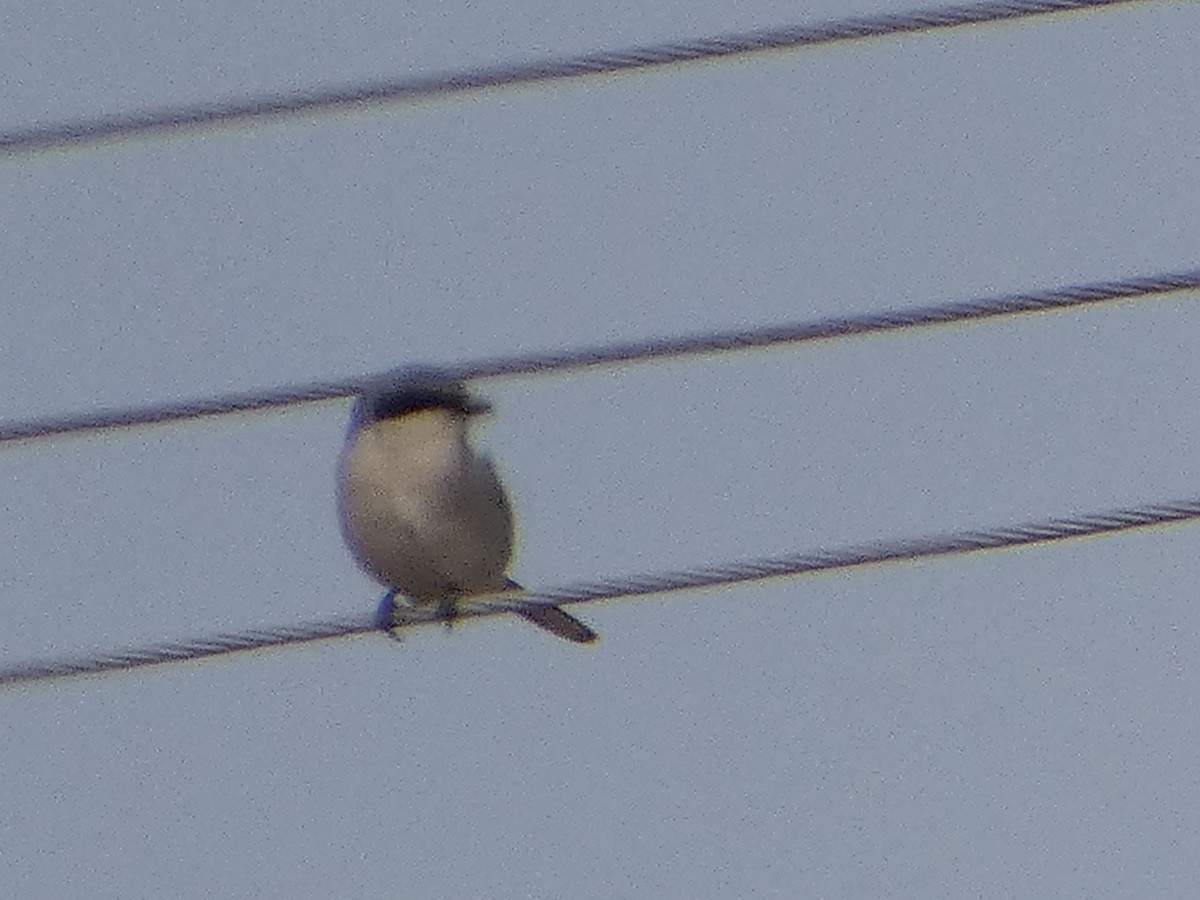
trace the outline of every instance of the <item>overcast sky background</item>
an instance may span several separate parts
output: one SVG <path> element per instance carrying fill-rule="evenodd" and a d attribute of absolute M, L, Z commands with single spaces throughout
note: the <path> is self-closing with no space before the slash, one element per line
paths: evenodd
<path fill-rule="evenodd" d="M 562 643 L 511 617 L 415 631 L 401 646 L 375 636 L 0 690 L 0 884 L 24 898 L 257 897 L 1180 897 L 1197 884 L 1200 526 L 1183 526 L 1063 544 L 576 608 L 603 636 L 594 649 Z M 1200 3 L 1150 4 L 774 54 L 0 160 L 0 418 L 168 401 L 387 369 L 837 315 L 1192 268 L 1200 266 Z M 515 576 L 533 588 L 1200 496 L 1200 312 L 1195 293 L 1071 312 L 724 356 L 479 384 L 498 409 L 481 436 L 503 470 L 522 521 Z M 342 549 L 333 506 L 333 476 L 349 403 L 325 403 L 287 411 L 0 448 L 0 663 L 11 663 L 370 611 L 379 592 Z M 0 130 L 84 116 L 915 8 L 916 0 L 841 0 L 478 5 L 470 2 L 98 3 L 6 5 L 0 13 Z"/>

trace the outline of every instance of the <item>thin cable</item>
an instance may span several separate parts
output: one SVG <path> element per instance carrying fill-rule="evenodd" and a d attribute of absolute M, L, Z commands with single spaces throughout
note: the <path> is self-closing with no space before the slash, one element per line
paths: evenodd
<path fill-rule="evenodd" d="M 750 329 L 614 344 L 555 353 L 508 356 L 453 366 L 418 368 L 441 376 L 468 380 L 572 371 L 590 367 L 764 347 L 917 328 L 1099 304 L 1119 300 L 1145 300 L 1179 291 L 1200 289 L 1200 269 L 1075 286 L 1031 294 L 1013 294 L 936 306 L 929 306 Z M 387 382 L 411 368 L 353 378 L 289 386 L 283 388 L 151 406 L 43 416 L 0 424 L 0 443 L 119 428 L 126 428 L 331 400 L 353 396 L 365 389 Z"/>
<path fill-rule="evenodd" d="M 202 126 L 231 125 L 261 118 L 291 116 L 371 103 L 411 101 L 481 90 L 642 69 L 768 51 L 774 51 L 1050 14 L 1130 4 L 1147 0 L 1002 0 L 967 6 L 952 6 L 908 13 L 851 18 L 807 26 L 794 26 L 634 48 L 626 51 L 602 51 L 582 56 L 541 60 L 425 76 L 365 82 L 332 89 L 314 89 L 253 98 L 98 117 L 77 122 L 35 126 L 0 134 L 0 156 L 102 142 L 106 140 Z"/>
<path fill-rule="evenodd" d="M 870 543 L 829 552 L 789 555 L 676 572 L 606 580 L 523 594 L 518 604 L 568 605 L 685 591 L 906 560 L 941 557 L 1054 542 L 1200 519 L 1200 498 L 1021 525 L 891 542 Z M 372 619 L 360 618 L 249 632 L 58 661 L 32 662 L 0 669 L 0 686 L 178 662 L 238 652 L 363 634 L 379 629 Z M 510 613 L 518 601 L 496 597 L 465 601 L 457 611 L 463 618 Z M 438 609 L 396 605 L 392 629 L 401 629 L 440 621 Z"/>
<path fill-rule="evenodd" d="M 1121 300 L 1147 299 L 1176 291 L 1200 289 L 1200 269 L 954 303 L 700 335 L 640 341 L 554 353 L 488 359 L 433 370 L 446 377 L 473 380 L 505 376 L 540 375 L 606 365 L 748 349 L 894 331 L 1090 305 Z M 268 391 L 239 393 L 178 403 L 40 417 L 0 424 L 0 443 L 103 430 L 142 426 L 345 398 L 396 376 L 396 372 L 284 387 Z"/>
<path fill-rule="evenodd" d="M 159 644 L 152 647 L 57 661 L 28 663 L 0 670 L 0 685 L 129 669 L 178 661 L 183 661 L 243 651 L 345 637 L 379 630 L 372 616 L 311 623 L 304 625 L 230 634 L 183 642 Z"/>

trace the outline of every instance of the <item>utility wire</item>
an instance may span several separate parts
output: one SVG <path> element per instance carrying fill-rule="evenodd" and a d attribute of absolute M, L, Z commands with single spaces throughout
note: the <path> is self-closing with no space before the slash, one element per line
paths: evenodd
<path fill-rule="evenodd" d="M 96 143 L 110 139 L 204 126 L 231 125 L 262 118 L 291 116 L 373 103 L 411 101 L 481 90 L 642 69 L 682 63 L 855 40 L 1129 4 L 1147 0 L 1002 0 L 971 5 L 958 5 L 906 13 L 842 19 L 815 25 L 800 25 L 634 48 L 623 51 L 602 51 L 581 56 L 546 59 L 423 76 L 363 82 L 336 88 L 318 88 L 259 97 L 104 116 L 73 122 L 34 126 L 0 134 L 0 156 Z"/>
<path fill-rule="evenodd" d="M 1047 543 L 1200 519 L 1200 498 L 1021 525 L 891 542 L 876 542 L 829 552 L 787 555 L 676 572 L 584 583 L 556 589 L 524 593 L 519 601 L 500 596 L 475 598 L 461 603 L 456 615 L 471 617 L 511 613 L 516 605 L 567 605 L 685 591 L 890 562 L 947 556 Z M 380 630 L 374 619 L 358 618 L 226 635 L 112 653 L 50 661 L 26 663 L 0 668 L 0 686 L 191 660 L 250 650 L 350 636 Z M 436 608 L 395 605 L 391 631 L 437 622 L 443 618 Z"/>
<path fill-rule="evenodd" d="M 507 376 L 540 375 L 606 365 L 748 349 L 917 328 L 1027 313 L 1057 310 L 1122 300 L 1147 299 L 1176 291 L 1200 289 L 1200 269 L 1021 294 L 758 328 L 632 342 L 544 354 L 501 357 L 439 368 L 413 367 L 373 375 L 158 405 L 40 417 L 0 424 L 0 443 L 103 430 L 141 426 L 345 398 L 409 372 L 424 371 L 443 377 L 470 380 Z"/>

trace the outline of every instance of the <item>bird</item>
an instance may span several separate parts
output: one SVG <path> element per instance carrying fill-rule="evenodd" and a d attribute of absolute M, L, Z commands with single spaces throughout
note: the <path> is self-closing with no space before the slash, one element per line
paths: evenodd
<path fill-rule="evenodd" d="M 418 605 L 435 606 L 450 625 L 459 601 L 473 596 L 520 591 L 522 587 L 507 576 L 515 542 L 511 503 L 490 457 L 476 451 L 471 442 L 471 423 L 492 410 L 489 403 L 471 394 L 461 380 L 417 371 L 384 379 L 364 389 L 355 402 L 338 468 L 337 497 L 341 529 L 348 548 L 361 568 L 387 588 L 377 614 L 377 624 L 386 631 L 392 624 L 397 594 Z M 513 612 L 569 642 L 590 643 L 599 637 L 593 629 L 556 606 L 513 604 Z"/>

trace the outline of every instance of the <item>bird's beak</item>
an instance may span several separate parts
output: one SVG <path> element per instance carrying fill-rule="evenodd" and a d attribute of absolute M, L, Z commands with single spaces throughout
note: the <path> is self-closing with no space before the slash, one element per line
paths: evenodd
<path fill-rule="evenodd" d="M 485 400 L 477 398 L 471 398 L 466 405 L 466 413 L 471 416 L 480 415 L 484 415 L 492 412 L 493 406 Z"/>

